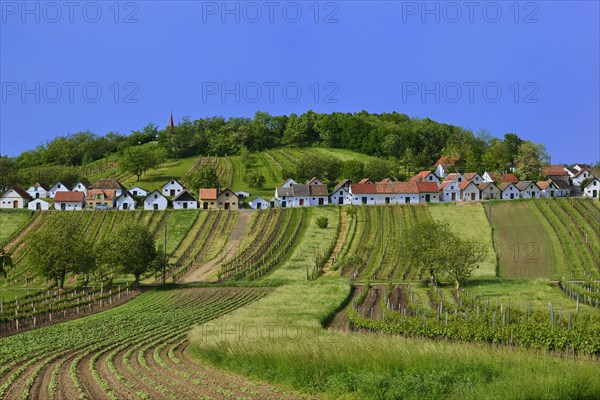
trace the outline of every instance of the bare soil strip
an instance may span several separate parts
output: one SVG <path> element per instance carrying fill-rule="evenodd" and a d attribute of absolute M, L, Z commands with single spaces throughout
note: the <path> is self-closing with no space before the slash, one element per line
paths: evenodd
<path fill-rule="evenodd" d="M 249 223 L 252 217 L 252 211 L 246 210 L 239 210 L 238 219 L 222 252 L 205 264 L 195 264 L 192 270 L 183 277 L 183 282 L 189 283 L 194 282 L 204 282 L 208 281 L 210 277 L 216 274 L 219 270 L 221 264 L 226 262 L 233 258 L 240 247 L 245 235 Z M 222 259 L 221 255 L 225 255 Z"/>

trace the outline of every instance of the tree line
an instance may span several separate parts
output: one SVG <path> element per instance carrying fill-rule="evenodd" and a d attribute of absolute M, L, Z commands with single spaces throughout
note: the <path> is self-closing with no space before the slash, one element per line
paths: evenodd
<path fill-rule="evenodd" d="M 113 132 L 100 136 L 88 131 L 57 137 L 13 158 L 0 157 L 0 189 L 19 184 L 32 183 L 41 177 L 31 173 L 30 169 L 42 166 L 61 166 L 61 170 L 43 169 L 47 174 L 54 173 L 54 179 L 76 180 L 83 171 L 77 168 L 112 155 L 122 159 L 122 164 L 127 164 L 127 158 L 140 160 L 146 158 L 131 149 L 152 143 L 160 150 L 155 159 L 158 163 L 166 158 L 178 158 L 200 155 L 232 155 L 247 151 L 251 152 L 286 146 L 304 147 L 319 146 L 348 149 L 390 161 L 403 166 L 405 173 L 429 167 L 442 155 L 458 159 L 456 166 L 458 170 L 481 173 L 487 171 L 503 172 L 515 167 L 522 179 L 541 179 L 541 170 L 550 160 L 543 145 L 524 140 L 514 133 L 506 133 L 503 138 L 494 137 L 484 130 L 475 133 L 459 126 L 437 122 L 427 118 L 413 118 L 397 112 L 375 114 L 364 111 L 353 113 L 316 113 L 310 110 L 305 113 L 275 116 L 265 112 L 256 112 L 253 118 L 238 117 L 226 118 L 219 116 L 195 119 L 185 117 L 175 126 L 161 129 L 153 122 L 127 135 Z M 128 168 L 139 177 L 145 168 L 154 168 L 156 162 L 140 167 L 139 162 Z"/>
<path fill-rule="evenodd" d="M 162 271 L 164 260 L 160 251 L 155 247 L 155 243 L 151 233 L 148 228 L 142 225 L 128 225 L 118 229 L 97 245 L 84 238 L 82 228 L 79 224 L 71 224 L 67 218 L 62 229 L 45 229 L 33 235 L 30 246 L 29 260 L 36 273 L 53 282 L 60 289 L 64 288 L 66 278 L 70 275 L 78 275 L 84 278 L 84 286 L 92 279 L 99 281 L 107 281 L 110 287 L 114 276 L 121 274 L 130 274 L 134 276 L 136 286 L 138 286 L 142 275 L 154 272 L 158 273 Z"/>

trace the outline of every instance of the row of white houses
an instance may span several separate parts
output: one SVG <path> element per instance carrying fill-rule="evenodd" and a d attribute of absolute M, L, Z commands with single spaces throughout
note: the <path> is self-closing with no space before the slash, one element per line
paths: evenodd
<path fill-rule="evenodd" d="M 143 209 L 148 210 L 166 210 L 170 205 L 174 209 L 234 209 L 241 208 L 241 201 L 251 194 L 242 191 L 236 193 L 227 188 L 222 190 L 214 189 L 200 189 L 198 199 L 180 183 L 175 179 L 170 180 L 159 190 L 149 191 L 138 186 L 127 189 L 115 179 L 101 179 L 90 185 L 88 181 L 82 181 L 73 186 L 65 182 L 58 182 L 50 187 L 39 183 L 34 184 L 26 191 L 17 187 L 10 188 L 0 196 L 0 208 L 20 209 L 25 208 L 42 211 L 52 209 L 64 211 L 91 210 L 106 210 L 110 209 L 127 210 Z"/>
<path fill-rule="evenodd" d="M 268 201 L 259 197 L 249 203 L 251 208 L 281 207 L 280 208 L 315 206 L 331 204 L 348 205 L 411 204 L 446 202 L 472 202 L 486 200 L 502 200 L 525 199 L 548 197 L 563 197 L 571 195 L 571 186 L 563 180 L 551 177 L 545 181 L 521 181 L 513 174 L 500 174 L 486 173 L 482 176 L 476 173 L 447 173 L 443 181 L 431 171 L 422 171 L 407 182 L 394 182 L 388 178 L 378 183 L 366 178 L 355 184 L 347 178 L 336 185 L 331 193 L 328 193 L 327 186 L 315 177 L 305 184 L 300 184 L 290 178 L 275 190 L 275 196 Z M 582 196 L 600 198 L 600 180 L 590 174 L 589 181 L 582 189 Z"/>
<path fill-rule="evenodd" d="M 486 172 L 482 177 L 476 173 L 446 173 L 443 181 L 432 171 L 422 171 L 407 182 L 395 182 L 388 178 L 378 183 L 365 178 L 356 184 L 346 179 L 337 184 L 330 194 L 327 185 L 315 177 L 303 185 L 290 178 L 275 190 L 275 196 L 268 200 L 258 197 L 248 203 L 252 209 L 303 207 L 333 204 L 342 205 L 412 204 L 446 202 L 470 202 L 495 199 L 504 200 L 568 196 L 571 192 L 571 186 L 567 179 L 556 171 L 549 173 L 546 181 L 520 181 L 512 174 L 495 174 Z M 215 208 L 234 209 L 242 208 L 242 201 L 250 194 L 245 192 L 234 192 L 228 189 L 200 189 L 198 199 L 174 178 L 170 180 L 159 190 L 149 191 L 137 186 L 127 189 L 115 179 L 101 179 L 92 184 L 84 180 L 72 185 L 63 181 L 56 183 L 50 187 L 37 183 L 25 190 L 15 187 L 10 188 L 0 196 L 0 208 L 27 208 L 31 210 L 48 210 L 53 207 L 57 210 L 87 210 L 104 209 L 133 210 L 140 207 L 146 210 L 166 210 L 171 203 L 173 209 L 211 209 Z M 586 169 L 577 172 L 576 176 L 586 176 L 587 183 L 580 189 L 584 197 L 600 198 L 600 180 Z"/>

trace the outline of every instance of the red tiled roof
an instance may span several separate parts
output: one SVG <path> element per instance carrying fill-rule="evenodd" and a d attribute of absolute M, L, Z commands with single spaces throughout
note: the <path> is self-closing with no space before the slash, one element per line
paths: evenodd
<path fill-rule="evenodd" d="M 459 173 L 451 173 L 446 176 L 445 181 L 451 181 L 458 177 Z"/>
<path fill-rule="evenodd" d="M 368 182 L 370 182 L 370 179 L 369 178 L 365 178 L 361 180 L 357 183 L 362 184 L 372 184 Z"/>
<path fill-rule="evenodd" d="M 397 193 L 397 185 L 393 183 L 377 183 L 374 185 L 376 188 L 376 190 L 378 194 L 392 194 Z"/>
<path fill-rule="evenodd" d="M 56 192 L 54 199 L 55 202 L 82 202 L 84 198 L 84 193 L 82 192 L 60 191 L 61 192 Z"/>
<path fill-rule="evenodd" d="M 496 186 L 503 192 L 511 185 L 515 186 L 514 185 L 514 184 L 509 182 L 504 182 Z"/>
<path fill-rule="evenodd" d="M 502 174 L 502 180 L 505 182 L 514 183 L 518 183 L 519 181 L 519 180 L 514 174 L 510 173 L 504 173 L 506 174 Z"/>
<path fill-rule="evenodd" d="M 483 182 L 478 185 L 479 190 L 481 191 L 485 190 L 488 186 L 493 185 L 497 188 L 498 188 L 494 182 Z"/>
<path fill-rule="evenodd" d="M 372 184 L 359 183 L 357 184 L 350 184 L 350 189 L 353 194 L 376 194 L 378 193 L 376 185 Z"/>
<path fill-rule="evenodd" d="M 397 193 L 408 194 L 420 193 L 419 192 L 419 190 L 418 183 L 414 182 L 400 182 L 396 184 L 396 187 Z"/>
<path fill-rule="evenodd" d="M 416 183 L 419 194 L 420 193 L 438 193 L 440 189 L 439 188 L 436 182 L 418 182 Z"/>
<path fill-rule="evenodd" d="M 423 171 L 422 171 L 417 174 L 413 176 L 409 179 L 409 182 L 419 182 L 424 181 L 429 174 L 433 174 L 432 173 L 431 171 L 425 171 L 427 170 Z"/>
<path fill-rule="evenodd" d="M 569 174 L 564 170 L 564 166 L 560 165 L 551 165 L 545 168 L 544 168 L 542 173 L 544 177 L 551 176 L 566 176 Z"/>
<path fill-rule="evenodd" d="M 104 189 L 88 189 L 86 196 L 87 201 L 88 200 L 94 200 L 96 196 L 96 195 L 101 194 L 103 195 L 105 200 L 111 201 L 115 199 L 116 197 L 116 191 L 114 190 L 108 189 L 102 190 Z"/>
<path fill-rule="evenodd" d="M 216 200 L 217 198 L 217 189 L 211 188 L 209 189 L 200 189 L 200 199 L 203 200 Z"/>
<path fill-rule="evenodd" d="M 466 189 L 469 185 L 473 183 L 472 181 L 468 180 L 464 181 L 459 184 L 459 189 L 462 191 Z"/>
<path fill-rule="evenodd" d="M 553 183 L 551 180 L 547 180 L 545 181 L 538 181 L 537 184 L 538 187 L 543 190 L 547 189 L 550 184 Z"/>

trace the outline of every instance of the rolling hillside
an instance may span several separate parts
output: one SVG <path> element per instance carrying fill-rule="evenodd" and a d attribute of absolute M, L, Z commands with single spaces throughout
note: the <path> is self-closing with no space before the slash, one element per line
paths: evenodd
<path fill-rule="evenodd" d="M 335 158 L 341 161 L 355 160 L 365 162 L 374 159 L 374 157 L 344 149 L 316 148 L 279 148 L 250 154 L 251 162 L 248 169 L 258 172 L 265 177 L 266 181 L 263 187 L 259 189 L 250 187 L 244 180 L 246 168 L 240 155 L 219 157 L 207 156 L 168 160 L 160 168 L 144 173 L 138 183 L 134 174 L 120 172 L 116 161 L 107 161 L 111 167 L 90 169 L 91 172 L 102 171 L 89 176 L 88 180 L 93 181 L 102 178 L 115 178 L 128 187 L 139 185 L 149 190 L 158 189 L 168 180 L 173 177 L 180 179 L 189 171 L 193 171 L 206 164 L 212 165 L 216 170 L 224 187 L 229 187 L 236 191 L 242 190 L 250 192 L 252 196 L 259 196 L 269 198 L 273 196 L 275 188 L 284 181 L 282 174 L 282 169 L 293 170 L 301 160 L 316 155 Z"/>
<path fill-rule="evenodd" d="M 600 212 L 596 201 L 588 199 L 542 199 L 533 201 L 501 202 L 493 202 L 484 206 L 493 226 L 495 248 L 499 259 L 500 276 L 507 278 L 535 278 L 542 277 L 554 279 L 598 279 L 600 275 Z"/>
<path fill-rule="evenodd" d="M 474 272 L 473 280 L 494 280 L 497 276 L 505 279 L 597 279 L 599 275 L 600 210 L 595 202 L 584 199 L 532 200 L 533 201 L 492 202 L 483 205 L 355 206 L 356 216 L 348 216 L 349 207 L 323 207 L 334 212 L 336 221 L 339 220 L 339 229 L 336 228 L 335 243 L 305 252 L 303 256 L 313 264 L 325 264 L 328 275 L 345 275 L 357 281 L 396 282 L 420 280 L 417 271 L 409 270 L 399 255 L 403 231 L 426 217 L 448 222 L 451 228 L 463 236 L 483 240 L 488 245 L 488 259 Z M 149 227 L 162 250 L 166 226 L 170 281 L 253 280 L 275 271 L 303 236 L 314 234 L 318 228 L 308 220 L 307 210 L 269 210 L 260 212 L 249 211 L 225 211 L 170 210 L 165 211 L 59 213 L 58 212 L 32 214 L 27 212 L 1 211 L 0 218 L 3 221 L 0 237 L 5 238 L 4 248 L 12 254 L 16 266 L 1 286 L 3 293 L 11 296 L 25 294 L 26 290 L 44 288 L 47 282 L 36 275 L 30 262 L 27 245 L 33 234 L 44 229 L 59 229 L 64 223 L 84 225 L 85 237 L 97 245 L 121 225 L 140 223 Z M 146 283 L 155 282 L 153 277 L 147 277 Z M 338 223 L 330 219 L 330 226 L 338 226 Z"/>

